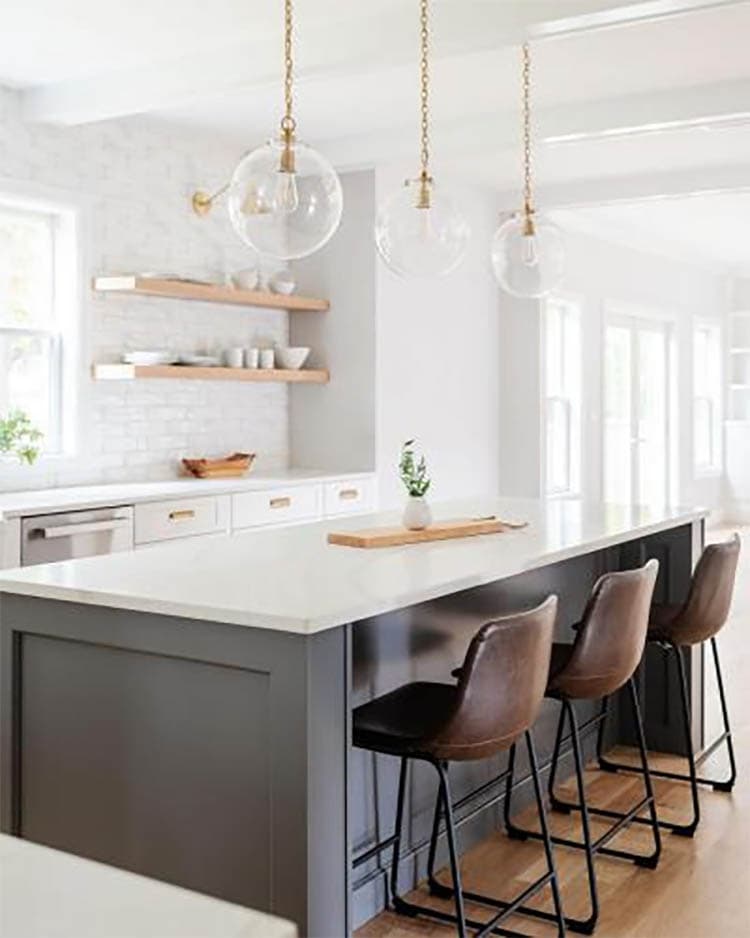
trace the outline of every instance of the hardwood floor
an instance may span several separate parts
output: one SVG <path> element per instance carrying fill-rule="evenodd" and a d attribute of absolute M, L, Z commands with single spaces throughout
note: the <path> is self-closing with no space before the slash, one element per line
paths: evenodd
<path fill-rule="evenodd" d="M 693 840 L 664 833 L 661 861 L 657 870 L 640 869 L 630 863 L 600 856 L 597 861 L 601 914 L 595 935 L 607 938 L 745 938 L 750 933 L 750 776 L 747 768 L 750 751 L 750 642 L 746 639 L 750 611 L 750 529 L 745 529 L 743 550 L 731 618 L 721 635 L 720 644 L 739 773 L 732 795 L 701 790 L 702 821 Z M 540 874 L 544 863 L 540 844 L 511 842 L 500 832 L 466 854 L 461 865 L 465 887 L 508 898 Z M 425 920 L 410 920 L 386 911 L 357 930 L 357 938 L 446 938 L 456 931 Z M 585 917 L 587 893 L 583 853 L 558 847 L 556 854 L 567 914 Z M 638 777 L 604 775 L 591 769 L 587 773 L 591 805 L 621 808 L 633 803 L 641 793 Z M 668 818 L 689 811 L 689 791 L 683 784 L 655 780 L 659 809 Z M 508 919 L 508 927 L 532 936 L 555 935 L 554 927 L 523 916 Z M 649 849 L 648 829 L 640 826 L 620 834 L 612 845 Z M 577 818 L 551 814 L 553 831 L 580 837 Z M 726 765 L 724 753 L 716 753 L 703 767 L 705 773 L 723 773 Z M 662 756 L 653 760 L 661 767 L 682 767 L 682 760 Z M 548 895 L 544 893 L 534 901 L 547 909 L 552 907 Z M 487 909 L 468 909 L 476 918 L 488 919 Z M 712 531 L 708 539 L 721 540 L 725 531 Z M 428 898 L 423 888 L 417 892 L 421 903 Z M 445 909 L 451 906 L 436 900 L 428 900 Z M 601 829 L 595 821 L 594 836 Z M 533 819 L 532 809 L 524 819 Z"/>

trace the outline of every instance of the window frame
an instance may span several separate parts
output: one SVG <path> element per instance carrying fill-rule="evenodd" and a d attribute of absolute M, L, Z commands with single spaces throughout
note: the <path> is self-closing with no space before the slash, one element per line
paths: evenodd
<path fill-rule="evenodd" d="M 568 498 L 581 497 L 583 482 L 583 463 L 582 459 L 583 435 L 583 378 L 584 304 L 582 296 L 570 293 L 557 291 L 544 298 L 541 308 L 540 374 L 542 419 L 541 472 L 543 495 L 547 498 Z M 577 399 L 570 393 L 549 393 L 547 368 L 549 341 L 549 326 L 548 317 L 553 303 L 576 315 L 578 334 L 577 361 L 578 380 Z M 551 489 L 548 467 L 549 437 L 549 422 L 553 407 L 562 407 L 565 415 L 565 430 L 567 455 L 566 466 L 566 484 L 564 488 Z M 563 390 L 566 383 L 565 376 L 571 367 L 565 360 L 564 323 L 561 331 L 560 362 Z"/>
<path fill-rule="evenodd" d="M 89 245 L 93 200 L 77 192 L 0 177 L 0 207 L 10 211 L 51 216 L 52 222 L 53 252 L 53 286 L 54 320 L 49 329 L 35 326 L 0 326 L 0 331 L 48 336 L 52 344 L 50 384 L 50 416 L 54 423 L 53 430 L 43 442 L 43 449 L 34 467 L 22 466 L 10 455 L 0 455 L 0 478 L 3 483 L 15 484 L 21 479 L 26 483 L 46 468 L 68 464 L 79 458 L 84 440 L 82 430 L 87 392 L 91 380 L 83 364 L 88 352 L 89 328 L 84 312 L 84 287 L 87 264 L 85 245 Z"/>
<path fill-rule="evenodd" d="M 723 396 L 724 376 L 724 335 L 720 319 L 707 316 L 693 316 L 691 332 L 691 400 L 692 464 L 694 477 L 699 478 L 721 477 L 724 471 L 723 422 L 724 416 Z M 716 368 L 716 378 L 713 393 L 698 394 L 697 381 L 696 342 L 698 331 L 708 332 L 712 337 L 710 341 L 715 342 Z M 709 442 L 711 453 L 711 460 L 707 463 L 698 462 L 696 425 L 699 402 L 708 404 L 710 419 Z"/>

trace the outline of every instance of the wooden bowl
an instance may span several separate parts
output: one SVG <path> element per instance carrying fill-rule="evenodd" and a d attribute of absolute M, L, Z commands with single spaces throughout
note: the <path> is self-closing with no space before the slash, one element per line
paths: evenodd
<path fill-rule="evenodd" d="M 220 478 L 239 478 L 248 473 L 255 459 L 255 454 L 241 453 L 234 453 L 222 459 L 183 459 L 182 462 L 187 472 L 195 477 L 203 479 Z"/>

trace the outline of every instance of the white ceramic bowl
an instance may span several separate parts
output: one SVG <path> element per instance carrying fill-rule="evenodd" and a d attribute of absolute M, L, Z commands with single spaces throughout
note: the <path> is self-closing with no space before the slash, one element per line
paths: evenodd
<path fill-rule="evenodd" d="M 295 291 L 296 284 L 291 274 L 285 271 L 280 271 L 273 275 L 269 281 L 269 287 L 272 292 L 283 295 L 290 295 Z"/>
<path fill-rule="evenodd" d="M 286 348 L 276 348 L 276 358 L 277 368 L 296 370 L 302 368 L 310 353 L 310 347 L 286 347 Z"/>
<path fill-rule="evenodd" d="M 231 278 L 234 287 L 238 289 L 253 290 L 257 287 L 259 279 L 259 275 L 257 270 L 251 268 L 247 268 L 234 273 Z"/>

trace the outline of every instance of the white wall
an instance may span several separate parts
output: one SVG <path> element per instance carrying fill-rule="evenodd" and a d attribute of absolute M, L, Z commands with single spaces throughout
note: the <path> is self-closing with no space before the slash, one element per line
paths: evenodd
<path fill-rule="evenodd" d="M 296 465 L 335 470 L 372 470 L 375 465 L 376 362 L 376 253 L 373 241 L 375 198 L 375 175 L 372 170 L 341 175 L 345 207 L 340 227 L 329 243 L 318 253 L 300 262 L 296 269 L 313 294 L 331 298 L 331 310 L 324 314 L 300 314 L 291 318 L 291 344 L 308 346 L 313 349 L 311 362 L 330 369 L 330 384 L 318 387 L 292 387 L 290 399 L 290 439 Z"/>
<path fill-rule="evenodd" d="M 188 207 L 193 188 L 221 184 L 241 154 L 203 135 L 173 130 L 139 118 L 67 129 L 22 123 L 15 93 L 0 89 L 0 190 L 20 187 L 79 209 L 85 222 L 80 311 L 86 334 L 82 365 L 87 374 L 91 361 L 112 360 L 126 347 L 167 347 L 180 350 L 248 345 L 258 341 L 285 341 L 288 326 L 286 314 L 176 301 L 93 297 L 87 282 L 92 274 L 111 271 L 161 270 L 212 276 L 255 263 L 230 229 L 223 204 L 207 219 L 198 219 Z M 166 381 L 100 384 L 84 379 L 78 450 L 72 458 L 48 460 L 31 470 L 6 461 L 0 462 L 0 490 L 94 481 L 151 478 L 172 475 L 179 457 L 244 449 L 258 452 L 261 465 L 281 466 L 289 459 L 286 386 Z"/>
<path fill-rule="evenodd" d="M 455 186 L 442 179 L 465 212 L 473 231 L 467 259 L 453 274 L 438 280 L 407 280 L 394 275 L 379 260 L 377 272 L 377 469 L 382 504 L 400 505 L 404 496 L 396 469 L 401 443 L 413 437 L 427 456 L 434 481 L 429 495 L 436 500 L 498 491 L 498 435 L 500 404 L 498 393 L 499 292 L 489 265 L 489 242 L 498 222 L 496 198 L 490 189 Z M 378 200 L 386 198 L 414 168 L 389 166 L 377 169 L 376 188 Z"/>

